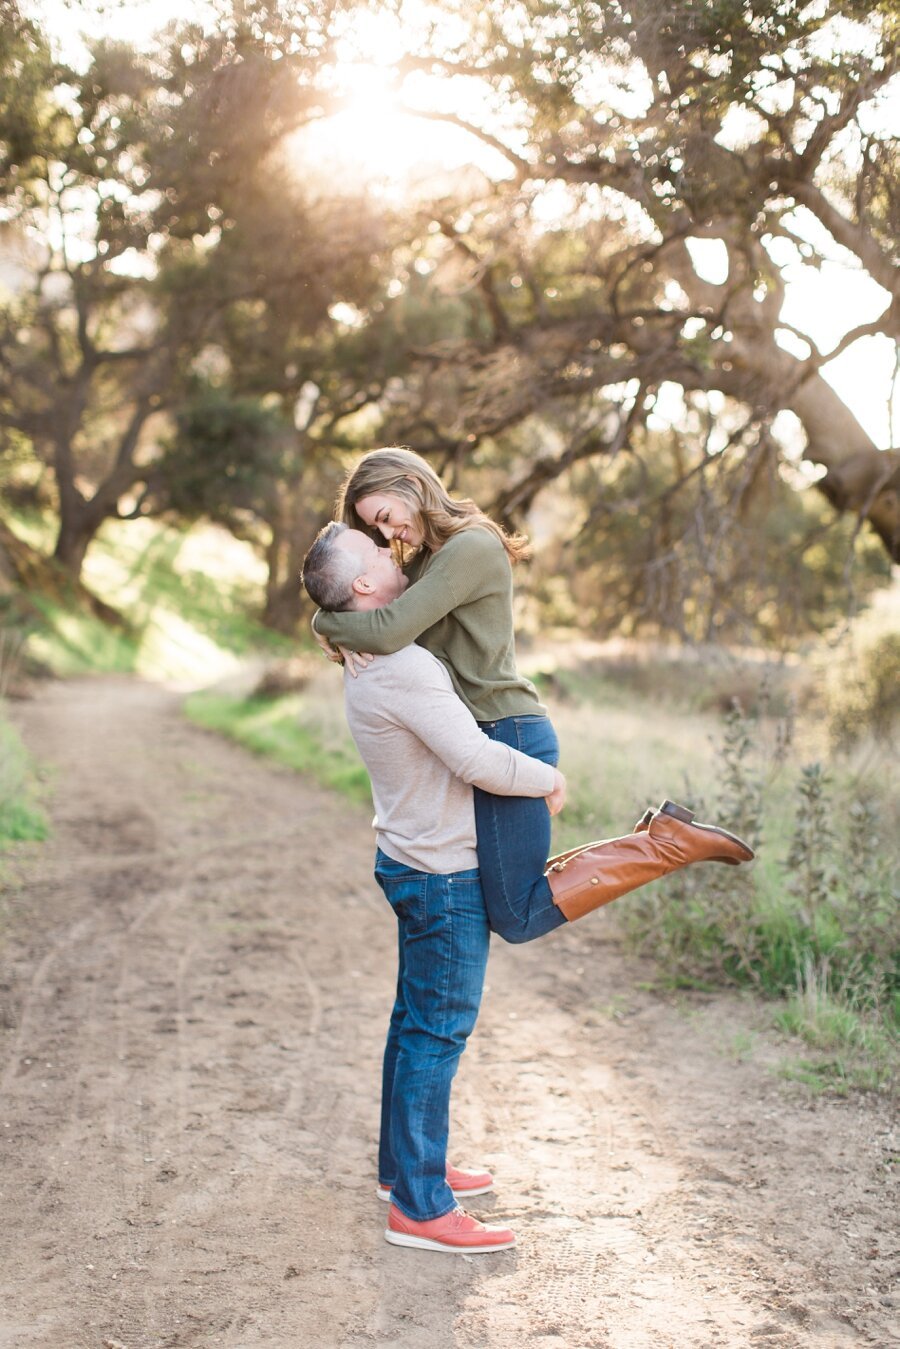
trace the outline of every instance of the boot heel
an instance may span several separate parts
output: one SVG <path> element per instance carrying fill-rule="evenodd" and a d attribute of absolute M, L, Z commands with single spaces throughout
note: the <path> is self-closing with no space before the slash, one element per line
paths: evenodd
<path fill-rule="evenodd" d="M 658 813 L 665 814 L 686 824 L 691 824 L 694 820 L 694 813 L 686 808 L 666 799 L 660 807 Z"/>

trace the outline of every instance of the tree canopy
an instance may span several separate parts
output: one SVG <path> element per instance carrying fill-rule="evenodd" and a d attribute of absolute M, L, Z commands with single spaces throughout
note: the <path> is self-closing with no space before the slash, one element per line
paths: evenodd
<path fill-rule="evenodd" d="M 19 23 L 19 38 L 2 52 L 8 89 L 24 88 L 23 101 L 14 94 L 4 144 L 7 167 L 5 226 L 21 257 L 18 280 L 2 306 L 0 334 L 0 429 L 26 438 L 37 458 L 52 468 L 59 514 L 56 557 L 77 574 L 89 541 L 105 518 L 139 513 L 161 500 L 157 450 L 170 416 L 187 398 L 195 376 L 208 367 L 245 390 L 290 401 L 308 377 L 312 343 L 338 300 L 364 304 L 374 285 L 385 234 L 361 192 L 316 193 L 285 172 L 281 157 L 286 136 L 311 115 L 311 81 L 321 46 L 311 14 L 306 29 L 259 27 L 252 8 L 214 34 L 182 26 L 147 55 L 111 42 L 96 42 L 86 71 L 69 70 L 51 60 L 46 41 L 32 24 Z M 31 96 L 35 68 L 53 76 L 40 99 Z"/>
<path fill-rule="evenodd" d="M 771 634 L 771 607 L 812 624 L 858 551 L 871 577 L 900 557 L 900 471 L 896 450 L 878 447 L 823 375 L 823 366 L 861 339 L 899 336 L 897 147 L 887 104 L 897 87 L 898 16 L 893 3 L 792 5 L 783 0 L 651 0 L 636 7 L 614 0 L 401 4 L 222 0 L 215 23 L 188 16 L 143 47 L 97 39 L 82 65 L 68 65 L 40 27 L 4 0 L 0 69 L 0 463 L 43 467 L 42 498 L 58 515 L 56 558 L 76 575 L 102 520 L 156 512 L 217 519 L 259 546 L 269 559 L 268 618 L 286 627 L 297 617 L 297 567 L 350 452 L 395 439 L 415 445 L 508 524 L 527 527 L 540 504 L 562 499 L 567 522 L 544 556 L 563 566 L 558 547 L 577 545 L 580 576 L 621 574 L 604 606 L 581 601 L 601 626 L 644 619 L 690 634 L 733 631 L 736 611 Z M 356 18 L 393 14 L 404 46 L 388 75 L 419 119 L 463 129 L 503 167 L 446 173 L 439 188 L 391 195 L 303 150 L 303 135 L 341 111 L 340 60 Z M 883 311 L 826 349 L 784 318 L 786 259 L 813 268 L 838 255 L 881 287 Z M 778 577 L 803 565 L 811 585 L 786 587 Z M 793 489 L 812 480 L 827 508 Z M 714 277 L 703 259 L 715 247 L 721 267 Z M 880 565 L 867 542 L 871 530 L 883 549 Z M 422 103 L 421 80 L 442 94 Z M 784 439 L 788 412 L 801 438 Z"/>
<path fill-rule="evenodd" d="M 805 434 L 805 459 L 825 469 L 819 485 L 833 505 L 869 521 L 892 558 L 900 557 L 900 504 L 897 453 L 881 452 L 821 374 L 822 367 L 854 341 L 872 333 L 899 336 L 897 144 L 882 97 L 897 74 L 898 16 L 894 5 L 796 5 L 780 2 L 657 0 L 638 6 L 600 0 L 563 7 L 535 0 L 509 5 L 488 1 L 456 49 L 410 55 L 405 69 L 439 71 L 448 81 L 477 79 L 491 92 L 490 117 L 466 125 L 506 157 L 512 175 L 441 226 L 447 245 L 472 259 L 472 297 L 480 304 L 490 337 L 434 354 L 454 376 L 447 435 L 479 441 L 561 399 L 576 399 L 612 428 L 591 450 L 612 457 L 646 417 L 647 396 L 668 380 L 691 394 L 719 393 L 743 406 L 755 429 L 787 409 L 798 417 Z M 792 333 L 805 355 L 785 348 L 784 287 L 774 244 L 787 245 L 810 266 L 821 265 L 824 247 L 846 249 L 885 291 L 879 318 L 847 333 L 833 351 L 819 351 L 809 334 Z M 691 244 L 712 239 L 722 245 L 728 273 L 714 285 L 696 264 Z M 550 226 L 534 217 L 549 184 L 560 189 L 557 221 Z M 532 466 L 505 496 L 530 499 Z M 560 472 L 571 462 L 569 446 L 556 461 Z"/>

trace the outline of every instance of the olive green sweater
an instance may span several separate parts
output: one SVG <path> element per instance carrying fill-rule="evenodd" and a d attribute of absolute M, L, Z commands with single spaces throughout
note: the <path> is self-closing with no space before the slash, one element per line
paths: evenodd
<path fill-rule="evenodd" d="M 361 612 L 317 612 L 313 627 L 331 642 L 378 655 L 391 654 L 416 641 L 445 664 L 458 695 L 478 721 L 491 721 L 510 716 L 544 714 L 534 686 L 516 670 L 512 610 L 512 572 L 504 547 L 491 531 L 475 526 L 454 536 L 435 553 L 423 549 L 414 559 L 409 572 L 412 582 L 405 593 L 383 608 Z"/>

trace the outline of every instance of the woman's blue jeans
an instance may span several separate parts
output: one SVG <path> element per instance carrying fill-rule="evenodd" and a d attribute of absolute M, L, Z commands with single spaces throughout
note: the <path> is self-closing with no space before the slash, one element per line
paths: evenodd
<path fill-rule="evenodd" d="M 390 859 L 379 849 L 376 855 L 375 877 L 398 918 L 399 956 L 397 990 L 384 1053 L 378 1181 L 392 1187 L 392 1201 L 411 1219 L 424 1222 L 441 1216 L 456 1207 L 446 1176 L 450 1090 L 459 1059 L 478 1016 L 489 949 L 490 933 L 478 869 L 440 875 L 418 872 Z"/>
<path fill-rule="evenodd" d="M 492 795 L 477 788 L 474 792 L 479 868 L 491 929 L 508 942 L 523 943 L 542 936 L 567 920 L 553 901 L 551 889 L 544 876 L 551 840 L 550 816 L 544 798 L 507 797 Z M 560 755 L 557 737 L 549 718 L 537 715 L 523 715 L 478 724 L 487 736 L 555 766 Z"/>

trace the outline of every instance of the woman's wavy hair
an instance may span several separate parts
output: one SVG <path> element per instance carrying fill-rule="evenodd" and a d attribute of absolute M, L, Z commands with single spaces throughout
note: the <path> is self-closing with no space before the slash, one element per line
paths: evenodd
<path fill-rule="evenodd" d="M 377 492 L 387 492 L 401 498 L 413 508 L 423 529 L 423 546 L 434 552 L 456 534 L 476 526 L 490 530 L 501 542 L 511 562 L 515 563 L 529 556 L 528 538 L 521 534 L 509 534 L 490 518 L 470 499 L 455 499 L 450 496 L 436 472 L 421 456 L 406 447 L 394 446 L 371 451 L 351 470 L 340 490 L 336 505 L 336 517 L 351 527 L 367 534 L 377 542 L 381 541 L 380 531 L 370 528 L 357 514 L 356 503 Z M 407 550 L 402 550 L 400 560 L 405 562 Z"/>

